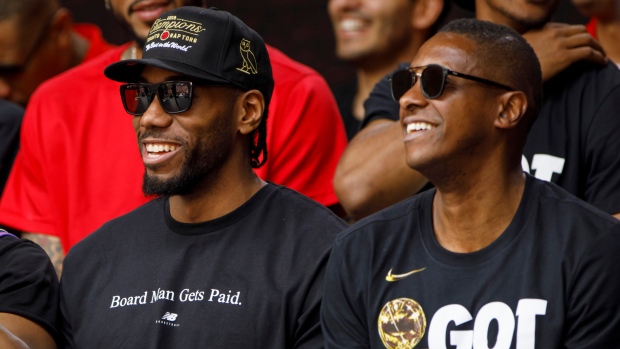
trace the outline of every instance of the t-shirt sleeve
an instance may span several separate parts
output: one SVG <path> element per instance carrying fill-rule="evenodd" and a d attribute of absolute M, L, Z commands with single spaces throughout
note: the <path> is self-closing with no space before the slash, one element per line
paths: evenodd
<path fill-rule="evenodd" d="M 364 297 L 361 288 L 365 283 L 355 278 L 363 273 L 363 267 L 353 261 L 350 253 L 344 252 L 342 246 L 337 240 L 335 244 L 327 267 L 324 290 L 323 301 L 321 308 L 321 323 L 325 339 L 325 349 L 369 348 L 369 337 L 366 320 Z"/>
<path fill-rule="evenodd" d="M 620 283 L 620 263 L 618 263 L 618 255 L 620 251 L 620 230 L 616 224 L 616 229 L 596 241 L 588 250 L 584 257 L 578 262 L 569 284 L 566 336 L 565 348 L 572 349 L 590 348 L 605 349 L 620 348 Z"/>
<path fill-rule="evenodd" d="M 0 99 L 0 198 L 6 182 L 17 152 L 19 143 L 19 136 L 20 128 L 24 112 L 22 108 L 9 102 Z"/>
<path fill-rule="evenodd" d="M 279 118 L 267 124 L 272 127 L 267 129 L 269 154 L 266 164 L 255 171 L 261 178 L 290 188 L 305 195 L 326 206 L 336 204 L 338 200 L 333 189 L 332 181 L 338 161 L 347 144 L 346 133 L 334 98 L 325 80 L 317 75 L 308 74 L 291 86 L 284 86 L 279 89 L 287 91 L 274 96 L 273 105 L 276 97 L 279 110 L 270 110 L 270 117 L 278 113 Z"/>
<path fill-rule="evenodd" d="M 618 153 L 620 146 L 620 118 L 618 112 L 620 108 L 620 87 L 613 89 L 598 107 L 587 133 L 587 139 L 585 143 L 587 164 L 589 166 L 584 200 L 610 214 L 620 213 L 620 174 L 620 157 Z"/>
<path fill-rule="evenodd" d="M 41 144 L 41 123 L 37 120 L 45 109 L 35 93 L 25 113 L 22 125 L 20 147 L 16 157 L 3 194 L 0 203 L 0 223 L 24 231 L 51 234 L 54 230 L 52 219 L 53 211 L 49 198 L 48 176 L 43 165 L 47 147 Z"/>
<path fill-rule="evenodd" d="M 42 326 L 52 337 L 57 338 L 58 280 L 54 269 L 46 253 L 37 245 L 31 241 L 11 239 L 4 237 L 0 243 L 0 312 L 11 313 L 28 319 Z"/>
<path fill-rule="evenodd" d="M 362 128 L 372 121 L 380 119 L 385 119 L 395 121 L 399 120 L 399 106 L 398 102 L 394 101 L 391 93 L 390 78 L 395 71 L 402 70 L 410 65 L 407 63 L 400 63 L 398 68 L 387 75 L 377 83 L 364 103 L 365 115 L 361 126 Z"/>

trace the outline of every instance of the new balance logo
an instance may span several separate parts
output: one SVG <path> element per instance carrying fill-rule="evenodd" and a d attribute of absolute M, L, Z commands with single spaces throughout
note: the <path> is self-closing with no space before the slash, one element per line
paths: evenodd
<path fill-rule="evenodd" d="M 166 312 L 162 318 L 162 320 L 165 320 L 173 322 L 177 319 L 178 314 L 174 313 Z"/>

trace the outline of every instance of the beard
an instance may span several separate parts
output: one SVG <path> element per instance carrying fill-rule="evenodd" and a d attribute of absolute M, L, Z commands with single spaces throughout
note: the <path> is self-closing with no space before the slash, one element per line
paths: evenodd
<path fill-rule="evenodd" d="M 168 179 L 162 179 L 149 175 L 147 171 L 144 172 L 142 191 L 147 196 L 161 196 L 188 195 L 193 193 L 202 186 L 208 185 L 217 182 L 213 180 L 218 174 L 223 165 L 230 155 L 233 144 L 229 131 L 230 129 L 226 115 L 219 115 L 220 121 L 208 133 L 201 137 L 193 148 L 189 149 L 187 143 L 183 141 L 182 145 L 187 151 L 179 173 Z M 152 133 L 145 133 L 142 138 L 155 135 Z"/>

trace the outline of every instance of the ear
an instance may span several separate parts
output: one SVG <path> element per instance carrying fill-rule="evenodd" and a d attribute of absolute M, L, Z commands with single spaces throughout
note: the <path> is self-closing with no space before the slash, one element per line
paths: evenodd
<path fill-rule="evenodd" d="M 71 38 L 73 31 L 73 22 L 71 13 L 65 8 L 59 8 L 54 15 L 50 29 L 53 33 L 53 37 L 59 46 L 64 49 L 68 49 L 72 43 Z"/>
<path fill-rule="evenodd" d="M 412 20 L 412 28 L 419 30 L 426 30 L 431 28 L 435 24 L 439 17 L 443 9 L 444 5 L 444 0 L 421 0 L 416 0 L 413 7 Z M 452 1 L 450 0 L 445 0 L 446 1 Z"/>
<path fill-rule="evenodd" d="M 253 132 L 259 125 L 263 117 L 263 113 L 265 110 L 265 100 L 261 92 L 257 90 L 250 90 L 240 95 L 237 100 L 240 105 L 238 117 L 238 129 L 240 133 L 245 135 Z"/>
<path fill-rule="evenodd" d="M 527 110 L 527 98 L 524 92 L 518 91 L 511 91 L 500 96 L 500 103 L 494 124 L 497 128 L 506 129 L 513 128 L 521 122 Z"/>

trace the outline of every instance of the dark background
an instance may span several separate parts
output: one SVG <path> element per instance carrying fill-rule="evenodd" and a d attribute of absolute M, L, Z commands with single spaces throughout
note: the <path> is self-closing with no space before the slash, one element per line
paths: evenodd
<path fill-rule="evenodd" d="M 334 52 L 335 45 L 330 21 L 327 12 L 327 0 L 209 0 L 208 4 L 233 13 L 260 34 L 267 43 L 279 49 L 294 59 L 310 66 L 322 74 L 332 87 L 342 84 L 354 78 L 354 69 L 336 58 Z M 120 44 L 130 40 L 129 35 L 117 24 L 115 18 L 104 8 L 104 0 L 60 0 L 61 4 L 72 11 L 76 22 L 88 22 L 97 24 L 102 30 L 106 39 L 110 42 Z M 580 16 L 567 0 L 562 0 L 560 7 L 553 21 L 571 23 L 585 23 L 586 19 Z M 453 5 L 449 19 L 474 15 Z"/>

